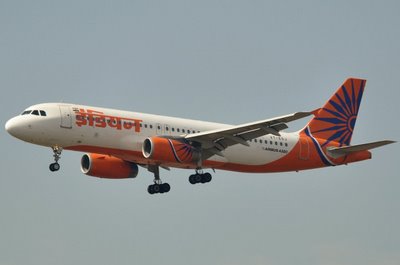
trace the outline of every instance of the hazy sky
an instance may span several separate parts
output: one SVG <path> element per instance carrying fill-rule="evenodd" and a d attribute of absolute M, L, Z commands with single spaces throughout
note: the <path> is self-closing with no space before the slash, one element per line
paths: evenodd
<path fill-rule="evenodd" d="M 348 76 L 368 78 L 353 141 L 359 143 L 384 139 L 400 140 L 399 116 L 400 30 L 400 1 L 88 1 L 0 1 L 0 58 L 1 118 L 2 124 L 29 106 L 41 102 L 68 102 L 237 124 L 320 107 Z M 400 263 L 400 210 L 399 143 L 375 150 L 371 160 L 346 166 L 293 173 L 251 174 L 217 171 L 211 184 L 191 186 L 187 179 L 191 170 L 161 171 L 162 176 L 172 187 L 168 194 L 150 196 L 146 190 L 153 176 L 143 169 L 135 180 L 102 180 L 83 175 L 79 168 L 81 153 L 64 151 L 61 161 L 61 172 L 51 173 L 47 168 L 53 157 L 50 149 L 24 143 L 8 135 L 4 130 L 0 131 L 2 152 L 0 183 L 0 265 L 109 264 L 227 264 L 287 264 L 306 265 L 333 264 L 392 265 Z M 306 118 L 288 129 L 294 130 L 307 123 Z"/>

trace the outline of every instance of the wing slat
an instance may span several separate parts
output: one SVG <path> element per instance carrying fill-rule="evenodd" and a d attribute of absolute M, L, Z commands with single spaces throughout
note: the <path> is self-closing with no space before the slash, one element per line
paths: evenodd
<path fill-rule="evenodd" d="M 205 159 L 213 155 L 223 156 L 222 151 L 228 147 L 233 145 L 240 144 L 247 146 L 250 144 L 247 141 L 269 134 L 280 136 L 279 131 L 289 128 L 286 123 L 312 115 L 312 112 L 296 112 L 296 113 L 265 120 L 244 124 L 223 129 L 202 132 L 200 133 L 190 134 L 185 137 L 186 140 L 200 144 L 204 154 L 202 158 Z"/>

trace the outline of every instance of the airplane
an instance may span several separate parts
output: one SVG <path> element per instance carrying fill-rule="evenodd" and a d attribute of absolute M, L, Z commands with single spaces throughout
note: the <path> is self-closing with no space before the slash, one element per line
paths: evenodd
<path fill-rule="evenodd" d="M 322 108 L 307 112 L 298 112 L 282 116 L 239 125 L 232 125 L 132 112 L 74 104 L 60 103 L 48 103 L 33 105 L 6 122 L 5 129 L 11 135 L 26 142 L 52 148 L 54 161 L 48 168 L 52 171 L 58 171 L 60 167 L 59 161 L 63 150 L 69 150 L 85 152 L 81 159 L 81 171 L 87 175 L 102 178 L 115 179 L 134 178 L 138 175 L 139 165 L 154 174 L 154 183 L 148 186 L 147 191 L 151 194 L 170 192 L 170 184 L 161 181 L 160 168 L 166 169 L 175 168 L 191 169 L 196 172 L 189 177 L 190 184 L 209 183 L 213 176 L 204 169 L 258 173 L 298 171 L 347 164 L 372 158 L 370 150 L 396 141 L 386 140 L 356 145 L 350 145 L 366 81 L 358 78 L 348 78 L 325 104 Z M 304 128 L 295 132 L 284 132 L 288 127 L 287 123 L 310 116 L 313 116 Z"/>

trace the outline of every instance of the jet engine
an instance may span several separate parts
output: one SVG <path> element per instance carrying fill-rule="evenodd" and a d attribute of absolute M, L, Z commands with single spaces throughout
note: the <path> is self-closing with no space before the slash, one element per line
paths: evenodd
<path fill-rule="evenodd" d="M 130 162 L 111 156 L 107 155 L 97 154 L 92 153 L 83 155 L 81 159 L 81 171 L 85 174 L 91 176 L 102 178 L 114 179 L 135 178 L 138 174 L 138 168 L 137 164 Z"/>
<path fill-rule="evenodd" d="M 186 141 L 182 140 L 172 139 L 160 137 L 151 137 L 145 139 L 143 143 L 142 149 L 142 153 L 145 158 L 150 159 L 154 161 L 164 163 L 166 162 L 184 164 L 191 164 L 195 163 L 200 157 L 200 152 L 193 146 Z"/>

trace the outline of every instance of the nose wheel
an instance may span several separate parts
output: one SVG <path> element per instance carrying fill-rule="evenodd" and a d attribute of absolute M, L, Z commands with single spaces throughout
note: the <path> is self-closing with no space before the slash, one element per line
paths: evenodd
<path fill-rule="evenodd" d="M 59 170 L 60 168 L 60 164 L 57 162 L 60 160 L 62 151 L 62 148 L 58 146 L 54 146 L 52 147 L 54 160 L 55 162 L 50 164 L 49 167 L 50 171 L 54 172 Z"/>
<path fill-rule="evenodd" d="M 60 167 L 59 163 L 51 163 L 49 166 L 50 171 L 55 172 L 53 171 L 57 171 L 61 168 Z"/>

